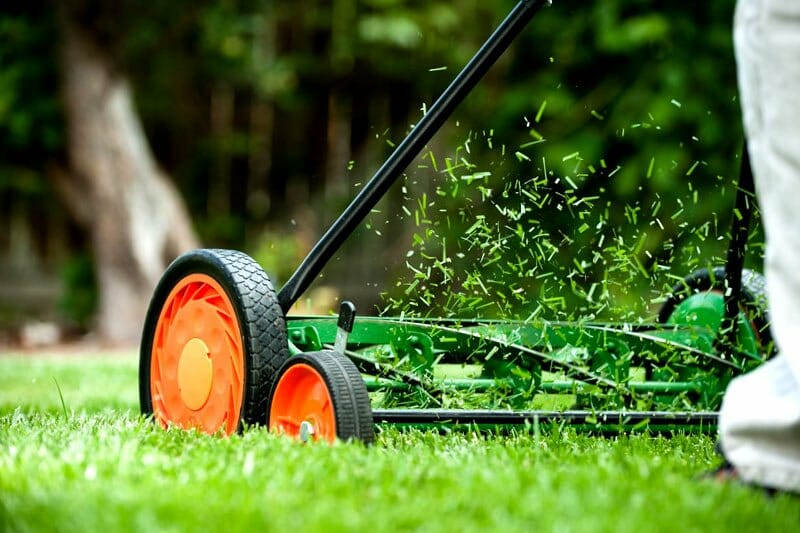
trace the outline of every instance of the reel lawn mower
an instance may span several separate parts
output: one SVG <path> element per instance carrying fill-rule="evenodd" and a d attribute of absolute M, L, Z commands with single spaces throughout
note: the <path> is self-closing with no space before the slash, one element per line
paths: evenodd
<path fill-rule="evenodd" d="M 746 149 L 743 154 L 733 225 L 725 267 L 693 271 L 667 295 L 655 324 L 356 317 L 352 303 L 343 301 L 338 317 L 285 316 L 326 264 L 538 10 L 550 3 L 545 0 L 521 0 L 466 66 L 318 242 L 278 293 L 261 267 L 243 252 L 207 249 L 186 252 L 169 266 L 154 292 L 146 318 L 141 345 L 139 379 L 141 411 L 164 427 L 196 428 L 205 432 L 230 434 L 249 424 L 262 424 L 300 440 L 374 440 L 375 425 L 495 428 L 569 424 L 600 432 L 645 428 L 655 431 L 689 428 L 714 430 L 721 395 L 731 378 L 760 364 L 771 349 L 762 276 L 743 268 L 745 247 L 753 206 L 754 188 Z"/>

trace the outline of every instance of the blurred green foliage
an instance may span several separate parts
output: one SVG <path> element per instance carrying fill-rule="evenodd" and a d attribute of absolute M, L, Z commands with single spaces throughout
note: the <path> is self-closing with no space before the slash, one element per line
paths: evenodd
<path fill-rule="evenodd" d="M 248 0 L 99 3 L 95 0 L 66 0 L 0 10 L 0 198 L 4 206 L 27 191 L 50 187 L 43 170 L 50 161 L 64 161 L 64 129 L 58 96 L 58 17 L 66 13 L 82 27 L 132 83 L 144 125 L 158 159 L 181 188 L 205 244 L 253 250 L 284 279 L 288 257 L 298 254 L 286 241 L 299 207 L 309 206 L 314 214 L 302 231 L 319 234 L 511 8 L 514 2 L 391 0 Z M 580 198 L 598 197 L 607 238 L 620 237 L 647 273 L 677 261 L 686 269 L 719 258 L 731 209 L 741 136 L 731 35 L 734 0 L 658 3 L 641 0 L 609 0 L 595 3 L 562 1 L 541 11 L 511 50 L 479 85 L 415 167 L 409 168 L 405 194 L 397 186 L 380 216 L 393 230 L 380 246 L 361 232 L 354 238 L 375 248 L 358 260 L 381 264 L 370 281 L 393 291 L 392 280 L 405 271 L 402 259 L 419 230 L 399 208 L 440 192 L 449 197 L 446 208 L 465 217 L 495 216 L 518 198 L 500 195 L 485 203 L 474 187 L 461 198 L 452 198 L 453 181 L 482 171 L 491 172 L 492 188 L 501 193 L 505 184 L 544 179 L 549 189 L 536 192 Z M 562 277 L 569 275 L 577 255 L 590 253 L 604 231 L 595 231 L 600 211 L 587 214 L 593 231 L 578 231 L 586 222 L 548 200 L 535 218 L 548 235 L 569 235 L 571 241 L 553 240 L 559 251 L 547 265 Z M 348 266 L 333 266 L 327 282 L 376 303 L 377 293 Z M 463 227 L 447 223 L 445 213 L 435 224 L 436 237 L 456 242 Z M 591 268 L 580 276 L 588 288 L 603 272 Z M 696 229 L 711 221 L 710 237 L 698 242 Z M 282 259 L 270 262 L 267 251 L 278 247 Z M 654 223 L 654 207 L 667 214 Z M 448 156 L 456 169 L 444 170 Z M 442 245 L 424 238 L 429 248 Z M 442 166 L 434 170 L 431 156 Z"/>
<path fill-rule="evenodd" d="M 65 262 L 61 269 L 60 275 L 63 285 L 63 292 L 58 303 L 59 310 L 68 322 L 68 325 L 77 330 L 86 330 L 91 328 L 94 313 L 97 303 L 97 283 L 95 279 L 93 264 L 90 257 L 85 253 L 76 253 Z"/>
<path fill-rule="evenodd" d="M 58 100 L 58 77 L 53 36 L 54 26 L 52 18 L 38 5 L 19 12 L 0 13 L 0 155 L 0 196 L 15 195 L 18 199 L 40 195 L 47 186 L 42 177 L 43 164 L 62 147 L 64 134 Z"/>

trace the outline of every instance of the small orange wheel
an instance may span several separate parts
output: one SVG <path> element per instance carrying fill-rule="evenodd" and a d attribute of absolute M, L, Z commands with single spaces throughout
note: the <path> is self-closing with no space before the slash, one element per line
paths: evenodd
<path fill-rule="evenodd" d="M 334 351 L 320 351 L 300 354 L 288 360 L 278 372 L 277 380 L 270 396 L 269 423 L 270 430 L 302 441 L 315 440 L 330 442 L 337 440 L 358 440 L 369 444 L 375 439 L 371 407 L 366 387 L 355 365 L 346 356 Z"/>
<path fill-rule="evenodd" d="M 152 416 L 162 427 L 196 428 L 207 433 L 233 433 L 245 423 L 265 423 L 267 394 L 272 385 L 276 368 L 289 357 L 283 313 L 267 276 L 253 260 L 240 252 L 220 250 L 195 250 L 180 257 L 167 269 L 154 294 L 145 322 L 140 355 L 140 401 L 143 414 Z"/>

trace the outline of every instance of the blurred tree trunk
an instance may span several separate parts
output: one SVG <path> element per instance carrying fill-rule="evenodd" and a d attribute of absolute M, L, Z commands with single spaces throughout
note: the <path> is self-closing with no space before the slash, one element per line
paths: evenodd
<path fill-rule="evenodd" d="M 96 325 L 100 338 L 115 343 L 138 342 L 146 309 L 154 287 L 168 262 L 183 251 L 198 246 L 187 211 L 175 187 L 157 165 L 144 134 L 140 120 L 134 108 L 132 93 L 124 75 L 116 69 L 104 50 L 93 43 L 90 34 L 62 16 L 62 87 L 67 119 L 68 147 L 71 169 L 56 179 L 59 189 L 72 212 L 90 233 L 99 292 L 99 304 Z"/>

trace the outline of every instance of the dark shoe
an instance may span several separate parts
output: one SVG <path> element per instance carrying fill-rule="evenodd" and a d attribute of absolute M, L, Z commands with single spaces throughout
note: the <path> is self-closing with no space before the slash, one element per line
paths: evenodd
<path fill-rule="evenodd" d="M 715 469 L 704 473 L 701 476 L 702 479 L 709 479 L 718 482 L 736 482 L 743 483 L 735 467 L 726 460 L 724 463 Z"/>

